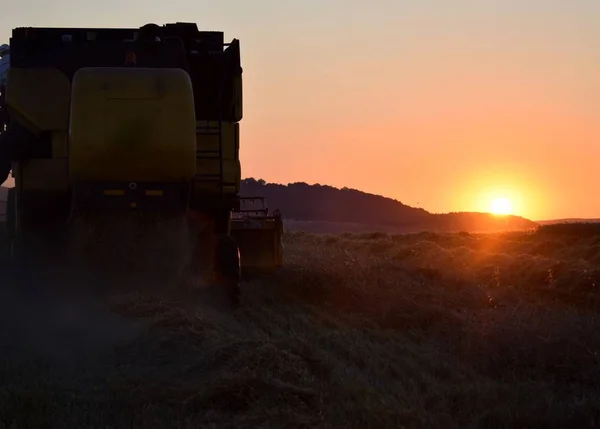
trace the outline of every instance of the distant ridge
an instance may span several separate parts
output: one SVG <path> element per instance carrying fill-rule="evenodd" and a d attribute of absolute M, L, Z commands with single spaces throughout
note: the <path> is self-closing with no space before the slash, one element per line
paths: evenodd
<path fill-rule="evenodd" d="M 345 224 L 351 229 L 359 228 L 364 230 L 365 226 L 370 226 L 397 231 L 468 232 L 493 232 L 511 230 L 521 230 L 535 228 L 537 223 L 519 216 L 496 216 L 488 213 L 456 212 L 441 214 L 434 214 L 420 208 L 411 207 L 394 199 L 353 189 L 345 188 L 340 189 L 330 186 L 317 184 L 311 185 L 301 182 L 284 185 L 280 184 L 268 183 L 261 179 L 247 178 L 242 181 L 241 192 L 242 196 L 265 196 L 271 209 L 279 208 L 288 225 L 296 225 L 300 228 L 310 228 L 310 222 L 319 224 L 319 229 L 326 229 L 325 224 Z M 337 225 L 335 229 L 339 230 L 341 226 Z"/>
<path fill-rule="evenodd" d="M 560 221 L 548 221 L 537 223 L 519 216 L 495 216 L 487 213 L 465 212 L 456 212 L 441 214 L 433 214 L 421 208 L 410 207 L 394 199 L 353 189 L 345 188 L 340 189 L 330 186 L 317 184 L 311 185 L 303 182 L 293 183 L 286 185 L 270 183 L 252 178 L 242 180 L 241 191 L 242 196 L 265 196 L 271 209 L 280 208 L 288 229 L 322 233 L 385 231 L 397 233 L 426 231 L 437 232 L 495 232 L 511 230 L 523 230 L 535 228 L 542 223 L 555 223 Z M 7 188 L 0 186 L 0 218 L 3 217 Z"/>

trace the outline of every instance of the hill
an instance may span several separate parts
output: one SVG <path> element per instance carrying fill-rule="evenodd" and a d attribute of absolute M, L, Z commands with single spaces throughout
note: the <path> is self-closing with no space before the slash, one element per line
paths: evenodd
<path fill-rule="evenodd" d="M 420 231 L 447 232 L 496 232 L 510 230 L 522 230 L 534 228 L 538 225 L 527 219 L 516 216 L 496 216 L 486 213 L 461 212 L 434 214 L 422 209 L 408 206 L 397 200 L 348 188 L 339 189 L 334 187 L 317 184 L 311 185 L 302 182 L 285 185 L 269 183 L 251 178 L 242 181 L 241 192 L 242 196 L 265 196 L 270 208 L 280 208 L 288 229 L 307 230 L 313 232 L 338 232 L 342 230 L 357 232 L 367 229 L 394 232 L 416 232 Z"/>

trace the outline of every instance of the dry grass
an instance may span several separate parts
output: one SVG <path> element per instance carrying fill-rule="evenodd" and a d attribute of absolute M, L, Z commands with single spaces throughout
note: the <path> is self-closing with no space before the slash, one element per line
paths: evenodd
<path fill-rule="evenodd" d="M 111 297 L 109 315 L 98 302 L 73 315 L 78 331 L 56 323 L 56 313 L 45 315 L 44 344 L 4 338 L 0 377 L 0 427 L 128 428 L 133 427 L 341 427 L 538 428 L 592 427 L 600 421 L 600 323 L 598 319 L 600 268 L 600 234 L 566 233 L 545 231 L 491 235 L 427 233 L 395 236 L 384 234 L 323 236 L 295 233 L 285 236 L 286 265 L 278 274 L 243 286 L 242 307 L 236 311 L 220 310 L 169 295 L 134 294 Z M 103 342 L 84 341 L 92 336 Z"/>

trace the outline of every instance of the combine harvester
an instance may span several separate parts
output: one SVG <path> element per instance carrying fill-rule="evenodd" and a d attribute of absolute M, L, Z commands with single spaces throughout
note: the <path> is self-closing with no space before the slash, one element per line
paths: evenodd
<path fill-rule="evenodd" d="M 159 224 L 164 219 L 184 219 L 196 241 L 190 264 L 192 271 L 200 272 L 207 260 L 211 261 L 208 271 L 216 275 L 211 277 L 237 303 L 239 281 L 245 273 L 263 273 L 277 269 L 282 263 L 282 220 L 278 212 L 270 216 L 266 207 L 246 207 L 257 198 L 244 199 L 239 196 L 241 179 L 239 122 L 242 118 L 242 74 L 239 40 L 224 43 L 224 32 L 200 31 L 194 23 L 175 23 L 162 26 L 151 24 L 138 28 L 117 29 L 101 28 L 14 28 L 9 46 L 4 45 L 4 63 L 9 57 L 10 67 L 0 85 L 0 179 L 4 184 L 11 173 L 16 185 L 8 191 L 5 221 L 5 251 L 13 267 L 20 266 L 23 272 L 35 270 L 35 256 L 40 248 L 49 256 L 64 243 L 67 232 L 77 219 L 99 217 L 148 219 Z M 109 245 L 120 246 L 125 238 L 116 237 Z"/>

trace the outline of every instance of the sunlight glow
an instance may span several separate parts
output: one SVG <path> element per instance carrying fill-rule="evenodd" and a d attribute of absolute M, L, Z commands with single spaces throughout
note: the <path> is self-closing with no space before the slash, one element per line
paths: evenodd
<path fill-rule="evenodd" d="M 508 198 L 495 198 L 490 205 L 490 209 L 491 213 L 498 215 L 507 215 L 512 214 L 513 209 L 511 202 Z"/>

